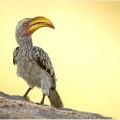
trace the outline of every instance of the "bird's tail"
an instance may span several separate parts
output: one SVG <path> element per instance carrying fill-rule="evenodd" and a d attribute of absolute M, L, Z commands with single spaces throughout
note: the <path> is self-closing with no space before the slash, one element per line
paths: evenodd
<path fill-rule="evenodd" d="M 58 90 L 54 90 L 54 91 L 50 89 L 49 92 L 49 96 L 48 97 L 52 106 L 54 106 L 58 108 L 62 108 L 63 106 L 62 100 L 61 99 L 57 91 Z"/>

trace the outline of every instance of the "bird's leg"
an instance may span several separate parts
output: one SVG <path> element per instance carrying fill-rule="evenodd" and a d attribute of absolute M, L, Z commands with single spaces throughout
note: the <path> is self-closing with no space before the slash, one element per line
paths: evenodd
<path fill-rule="evenodd" d="M 26 99 L 27 99 L 27 96 L 29 92 L 32 88 L 29 88 L 26 92 L 23 97 Z"/>
<path fill-rule="evenodd" d="M 45 95 L 44 93 L 41 101 L 40 104 L 43 105 L 44 103 Z"/>

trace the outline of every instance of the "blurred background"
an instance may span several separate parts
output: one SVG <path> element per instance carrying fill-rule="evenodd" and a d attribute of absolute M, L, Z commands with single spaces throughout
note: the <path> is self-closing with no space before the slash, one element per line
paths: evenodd
<path fill-rule="evenodd" d="M 18 46 L 15 39 L 15 29 L 17 24 L 21 19 L 26 18 L 32 18 L 38 16 L 44 16 L 50 19 L 53 23 L 56 29 L 55 30 L 48 28 L 42 28 L 36 31 L 33 35 L 33 41 L 34 45 L 41 47 L 48 53 L 52 61 L 53 65 L 55 69 L 57 80 L 57 89 L 63 101 L 65 107 L 75 109 L 81 111 L 92 112 L 101 114 L 105 116 L 110 116 L 114 118 L 120 118 L 120 2 L 111 2 L 109 1 L 105 2 L 93 1 L 95 2 L 87 1 L 23 1 L 0 1 L 0 67 L 0 90 L 8 94 L 13 95 L 23 95 L 29 87 L 24 80 L 16 76 L 16 66 L 14 66 L 12 62 L 13 58 L 13 52 L 14 48 Z M 29 93 L 30 100 L 36 102 L 40 102 L 42 96 L 41 89 L 35 88 Z M 50 104 L 48 99 L 46 96 L 45 104 Z"/>

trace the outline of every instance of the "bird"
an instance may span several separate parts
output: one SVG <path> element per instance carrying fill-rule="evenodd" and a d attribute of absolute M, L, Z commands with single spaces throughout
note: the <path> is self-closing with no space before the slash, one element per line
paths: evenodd
<path fill-rule="evenodd" d="M 32 34 L 38 29 L 44 27 L 48 27 L 54 29 L 55 29 L 54 25 L 53 24 L 48 18 L 41 16 L 36 16 L 38 17 L 30 18 L 25 18 L 18 22 L 15 32 L 15 37 L 18 44 L 18 47 L 15 48 L 13 52 L 13 62 L 14 66 L 15 64 L 17 65 L 17 69 L 16 71 L 18 76 L 22 78 L 27 82 L 29 88 L 27 90 L 23 96 L 26 100 L 28 94 L 35 86 L 39 88 L 41 88 L 43 96 L 39 104 L 42 105 L 44 105 L 45 96 L 49 96 L 48 97 L 52 106 L 54 106 L 58 108 L 62 108 L 63 107 L 63 103 L 59 94 L 56 89 L 56 81 L 57 81 L 53 65 L 49 56 L 41 47 L 33 46 L 32 38 Z"/>

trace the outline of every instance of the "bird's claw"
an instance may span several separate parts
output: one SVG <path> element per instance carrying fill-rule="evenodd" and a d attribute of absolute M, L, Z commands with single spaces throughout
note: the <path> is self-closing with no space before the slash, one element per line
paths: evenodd
<path fill-rule="evenodd" d="M 23 96 L 24 99 L 29 100 L 26 96 Z"/>
<path fill-rule="evenodd" d="M 40 105 L 44 105 L 44 103 L 42 102 L 38 103 L 36 103 L 34 104 Z"/>

